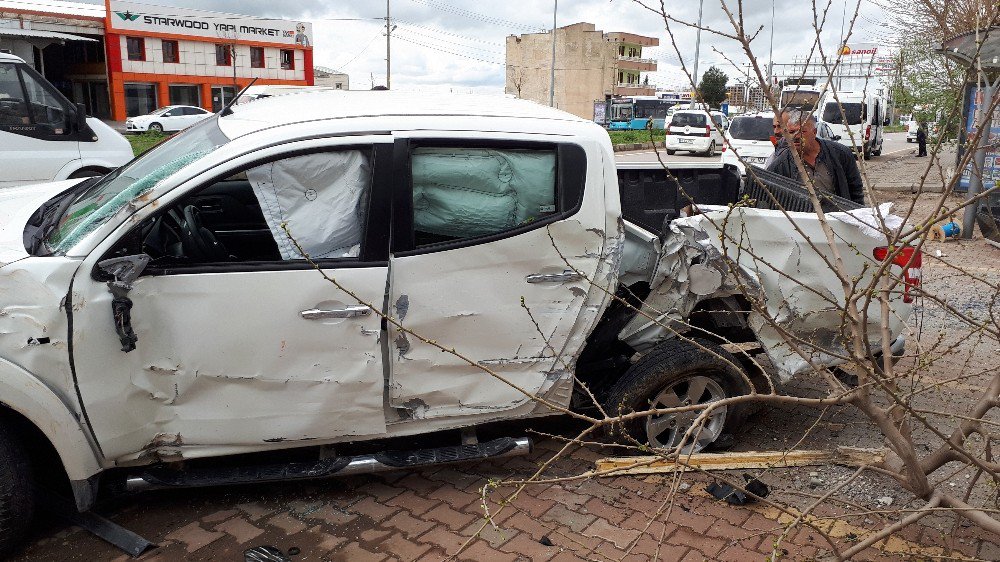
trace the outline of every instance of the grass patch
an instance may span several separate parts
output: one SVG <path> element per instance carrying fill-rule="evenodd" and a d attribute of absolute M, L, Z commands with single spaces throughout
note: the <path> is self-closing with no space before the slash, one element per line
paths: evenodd
<path fill-rule="evenodd" d="M 635 131 L 608 131 L 612 144 L 622 144 L 650 142 L 652 133 L 652 140 L 656 142 L 661 142 L 665 140 L 665 132 L 662 130 L 639 130 Z"/>
<path fill-rule="evenodd" d="M 906 132 L 907 130 L 906 125 L 889 125 L 884 127 L 884 132 L 896 133 L 901 132 Z"/>
<path fill-rule="evenodd" d="M 142 154 L 169 137 L 169 135 L 153 132 L 147 132 L 139 134 L 131 134 L 126 136 L 132 146 L 133 152 L 136 157 Z"/>

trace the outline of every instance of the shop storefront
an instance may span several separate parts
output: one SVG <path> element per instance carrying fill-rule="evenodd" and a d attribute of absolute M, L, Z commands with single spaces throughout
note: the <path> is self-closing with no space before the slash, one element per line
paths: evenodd
<path fill-rule="evenodd" d="M 0 49 L 24 58 L 74 102 L 85 104 L 90 114 L 119 121 L 168 105 L 193 105 L 217 112 L 255 78 L 256 84 L 313 85 L 312 26 L 309 22 L 263 18 L 124 1 L 106 0 L 104 6 L 57 0 L 0 0 Z"/>

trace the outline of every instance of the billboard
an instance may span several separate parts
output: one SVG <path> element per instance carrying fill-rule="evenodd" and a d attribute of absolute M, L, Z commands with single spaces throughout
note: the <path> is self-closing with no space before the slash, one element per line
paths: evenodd
<path fill-rule="evenodd" d="M 130 2 L 113 0 L 109 2 L 110 8 L 109 27 L 115 31 L 140 35 L 150 33 L 178 34 L 204 38 L 284 44 L 292 46 L 312 47 L 312 24 L 293 20 L 269 19 L 183 8 L 159 6 Z"/>
<path fill-rule="evenodd" d="M 983 191 L 1000 184 L 1000 111 L 994 111 L 990 125 L 989 132 L 984 134 L 979 145 L 986 144 L 986 155 L 982 177 Z M 976 132 L 981 118 L 984 90 L 979 87 L 970 87 L 967 102 L 966 122 L 964 128 L 964 139 L 971 139 Z M 963 169 L 958 189 L 967 192 L 972 174 L 973 162 L 971 158 L 969 164 Z"/>

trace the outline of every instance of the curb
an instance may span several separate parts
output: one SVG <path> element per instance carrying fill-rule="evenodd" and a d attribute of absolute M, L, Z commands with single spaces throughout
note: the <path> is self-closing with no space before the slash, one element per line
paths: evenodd
<path fill-rule="evenodd" d="M 654 148 L 654 143 L 652 142 L 646 142 L 644 143 L 632 143 L 614 144 L 613 147 L 614 152 L 645 150 Z M 656 142 L 655 147 L 660 148 L 665 148 L 665 142 Z"/>

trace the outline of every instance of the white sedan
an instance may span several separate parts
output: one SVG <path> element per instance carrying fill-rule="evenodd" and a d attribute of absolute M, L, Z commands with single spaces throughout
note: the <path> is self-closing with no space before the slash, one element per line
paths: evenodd
<path fill-rule="evenodd" d="M 160 108 L 146 115 L 128 118 L 125 124 L 127 132 L 148 132 L 180 131 L 200 121 L 213 115 L 213 113 L 199 107 L 182 105 L 174 105 Z"/>

